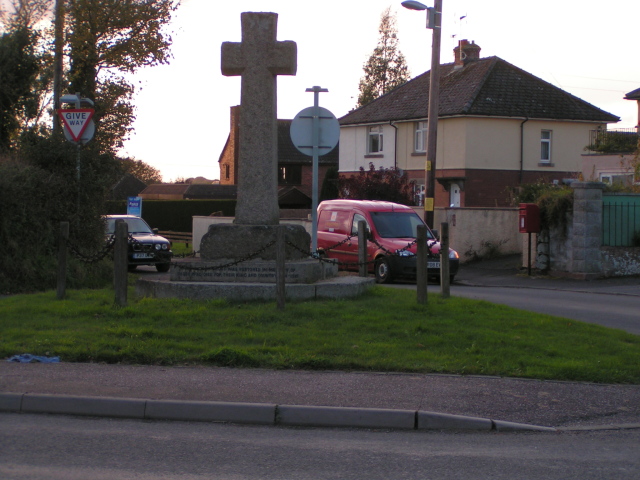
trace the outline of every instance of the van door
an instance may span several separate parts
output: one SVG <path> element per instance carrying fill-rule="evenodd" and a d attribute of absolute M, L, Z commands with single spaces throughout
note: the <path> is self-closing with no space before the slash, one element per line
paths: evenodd
<path fill-rule="evenodd" d="M 350 211 L 342 210 L 322 210 L 319 215 L 318 222 L 318 248 L 326 253 L 326 257 L 336 259 L 340 262 L 354 262 L 349 253 L 351 249 L 349 237 L 351 232 L 351 227 L 352 215 Z"/>
<path fill-rule="evenodd" d="M 366 217 L 359 213 L 355 213 L 352 218 L 351 235 L 352 239 L 348 249 L 348 256 L 351 257 L 350 263 L 358 263 L 359 248 L 358 225 L 360 221 L 365 221 L 365 231 L 369 234 L 372 232 L 370 223 Z M 373 251 L 375 251 L 375 247 L 369 241 L 365 240 L 367 243 L 367 261 L 371 260 Z M 368 265 L 368 270 L 373 269 L 372 265 Z M 357 270 L 359 265 L 355 265 L 353 269 Z"/>

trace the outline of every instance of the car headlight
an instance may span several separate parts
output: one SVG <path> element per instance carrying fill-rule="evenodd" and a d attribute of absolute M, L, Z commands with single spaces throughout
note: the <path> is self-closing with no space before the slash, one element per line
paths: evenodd
<path fill-rule="evenodd" d="M 162 244 L 162 248 L 163 250 L 167 250 L 169 249 L 169 245 L 167 244 Z"/>
<path fill-rule="evenodd" d="M 157 250 L 161 250 L 162 246 L 161 244 L 155 244 L 155 249 Z"/>
<path fill-rule="evenodd" d="M 458 253 L 454 250 L 450 250 L 449 253 L 449 258 L 452 259 L 459 259 L 459 257 Z"/>
<path fill-rule="evenodd" d="M 396 254 L 399 256 L 407 257 L 412 256 L 415 254 L 410 251 L 405 249 L 398 249 L 397 251 L 396 249 Z"/>

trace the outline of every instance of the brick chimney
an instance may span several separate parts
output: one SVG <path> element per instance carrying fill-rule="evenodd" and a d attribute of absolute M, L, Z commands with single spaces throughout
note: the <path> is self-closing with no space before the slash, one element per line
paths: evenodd
<path fill-rule="evenodd" d="M 458 46 L 454 48 L 454 63 L 456 69 L 464 67 L 468 63 L 479 59 L 481 50 L 480 46 L 476 45 L 474 41 L 470 43 L 466 40 L 460 40 Z"/>

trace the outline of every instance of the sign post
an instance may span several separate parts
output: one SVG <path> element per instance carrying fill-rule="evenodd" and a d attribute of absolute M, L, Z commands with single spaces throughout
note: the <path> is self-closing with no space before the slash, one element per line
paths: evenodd
<path fill-rule="evenodd" d="M 74 104 L 76 108 L 66 109 L 58 109 L 57 114 L 64 126 L 64 135 L 67 140 L 77 145 L 78 149 L 77 156 L 78 205 L 79 210 L 80 198 L 80 182 L 81 164 L 80 151 L 81 147 L 90 141 L 93 137 L 95 133 L 95 125 L 92 119 L 95 112 L 93 108 L 82 108 L 82 103 L 88 104 L 93 106 L 93 101 L 86 98 L 81 98 L 79 94 L 74 95 L 65 95 L 60 98 L 60 103 Z"/>
<path fill-rule="evenodd" d="M 313 158 L 312 179 L 312 253 L 315 254 L 317 250 L 317 216 L 318 194 L 318 157 L 331 152 L 338 142 L 340 131 L 339 123 L 333 113 L 326 109 L 318 106 L 319 92 L 328 92 L 328 90 L 317 86 L 305 90 L 314 93 L 314 106 L 306 108 L 298 113 L 292 122 L 290 130 L 290 136 L 293 143 L 300 152 Z"/>

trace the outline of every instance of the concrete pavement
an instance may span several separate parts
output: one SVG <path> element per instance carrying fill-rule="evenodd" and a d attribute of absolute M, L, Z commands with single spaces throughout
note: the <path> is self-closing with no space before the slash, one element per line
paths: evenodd
<path fill-rule="evenodd" d="M 640 385 L 609 385 L 471 376 L 348 372 L 284 371 L 206 367 L 174 367 L 60 363 L 48 364 L 22 364 L 0 361 L 0 411 L 10 412 L 67 414 L 166 420 L 217 421 L 271 425 L 449 430 L 506 431 L 536 430 L 543 431 L 594 429 L 640 428 Z M 463 266 L 457 282 L 478 285 L 518 286 L 522 288 L 590 289 L 609 294 L 638 294 L 640 278 L 584 281 L 522 276 L 516 258 L 505 258 Z"/>

